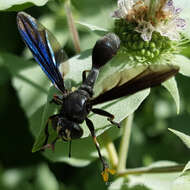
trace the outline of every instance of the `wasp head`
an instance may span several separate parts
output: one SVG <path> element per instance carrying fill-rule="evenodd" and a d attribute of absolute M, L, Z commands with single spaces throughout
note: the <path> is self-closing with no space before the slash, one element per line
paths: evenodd
<path fill-rule="evenodd" d="M 64 118 L 63 118 L 59 120 L 58 123 L 57 132 L 58 130 L 58 136 L 65 141 L 69 141 L 71 140 L 80 138 L 82 136 L 83 132 L 82 128 L 79 125 L 79 124 Z"/>

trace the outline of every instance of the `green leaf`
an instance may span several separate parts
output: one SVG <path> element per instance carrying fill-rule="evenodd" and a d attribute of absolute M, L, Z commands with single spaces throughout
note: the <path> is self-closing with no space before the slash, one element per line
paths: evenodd
<path fill-rule="evenodd" d="M 79 1 L 72 1 L 72 5 L 75 7 L 76 11 L 78 11 L 76 15 L 72 15 L 77 19 L 75 20 L 80 22 L 82 24 L 76 24 L 78 30 L 80 35 L 80 41 L 81 49 L 84 50 L 91 48 L 92 48 L 98 38 L 99 35 L 102 36 L 102 34 L 109 33 L 105 31 L 111 31 L 113 27 L 114 20 L 110 15 L 116 5 L 115 3 L 112 3 L 108 1 L 97 0 L 95 1 L 91 1 L 90 4 L 86 3 L 86 0 L 81 0 Z M 91 27 L 92 25 L 94 30 L 96 31 L 92 31 L 89 27 Z M 80 25 L 85 23 L 85 26 Z M 97 15 L 97 11 L 98 9 L 98 13 Z"/>
<path fill-rule="evenodd" d="M 13 79 L 13 85 L 17 91 L 18 95 L 20 99 L 21 105 L 23 108 L 28 117 L 28 118 L 42 105 L 46 102 L 47 92 L 47 91 L 49 87 L 49 83 L 50 83 L 46 76 L 45 76 L 37 64 L 35 67 L 28 68 L 18 73 Z"/>
<path fill-rule="evenodd" d="M 17 6 L 15 5 L 19 6 L 17 5 L 22 6 L 23 4 L 30 3 L 31 3 L 38 6 L 42 6 L 46 4 L 48 0 L 37 0 L 39 1 L 33 0 L 7 0 L 9 1 L 0 0 L 0 10 L 5 10 L 11 8 L 13 6 Z"/>
<path fill-rule="evenodd" d="M 90 6 L 87 2 L 86 4 L 86 0 L 82 0 L 78 1 L 72 1 L 72 5 L 78 10 L 79 10 L 79 13 L 78 13 L 80 16 L 79 20 L 84 23 L 88 23 L 94 25 L 94 26 L 98 26 L 102 28 L 106 28 L 107 29 L 112 28 L 114 21 L 114 20 L 111 16 L 111 14 L 117 5 L 115 4 L 117 3 L 112 3 L 108 1 L 97 0 L 95 1 L 91 1 Z M 97 11 L 98 9 L 98 13 Z"/>
<path fill-rule="evenodd" d="M 107 32 L 108 34 L 108 30 L 102 28 L 97 26 L 91 25 L 93 24 L 89 24 L 82 22 L 79 21 L 75 23 L 79 24 L 83 26 L 89 30 L 95 33 L 100 36 L 102 36 L 106 34 Z"/>
<path fill-rule="evenodd" d="M 27 68 L 35 66 L 35 63 L 32 61 L 26 60 L 23 58 L 21 58 L 15 55 L 8 53 L 0 53 L 0 65 L 2 66 L 6 66 L 9 70 L 12 75 L 17 75 L 17 73 L 21 72 L 19 71 L 26 69 L 24 68 L 28 69 Z"/>
<path fill-rule="evenodd" d="M 183 133 L 173 129 L 169 128 L 169 130 L 179 137 L 188 148 L 190 148 L 190 136 L 187 135 Z"/>
<path fill-rule="evenodd" d="M 132 175 L 129 176 L 129 187 L 132 187 L 139 184 L 143 184 L 144 185 L 152 190 L 167 190 L 171 189 L 171 185 L 174 180 L 179 174 L 180 173 L 162 173 L 158 174 L 154 173 L 152 174 L 143 174 L 138 176 Z M 175 166 L 176 164 L 175 162 L 167 161 L 160 161 L 154 163 L 147 167 L 150 168 L 160 167 L 169 166 Z"/>
<path fill-rule="evenodd" d="M 177 112 L 178 115 L 180 111 L 180 100 L 179 93 L 176 81 L 174 77 L 172 77 L 172 78 L 161 84 L 169 91 L 169 92 L 173 98 L 176 104 Z"/>
<path fill-rule="evenodd" d="M 17 91 L 21 105 L 25 112 L 28 118 L 40 107 L 45 104 L 50 82 L 46 76 L 37 64 L 32 61 L 28 61 L 22 58 L 12 55 L 13 54 L 3 53 L 5 54 L 0 54 L 0 65 L 2 65 L 6 66 L 12 75 L 13 77 L 12 81 L 13 85 Z"/>
<path fill-rule="evenodd" d="M 123 190 L 127 185 L 128 184 L 124 184 L 125 180 L 125 178 L 122 177 L 118 178 L 112 182 L 111 181 L 110 186 L 108 181 L 109 188 L 107 189 L 111 190 L 115 190 L 118 189 Z"/>
<path fill-rule="evenodd" d="M 11 54 L 3 53 L 5 54 L 0 54 L 0 65 L 7 67 L 10 72 L 12 76 L 12 82 L 14 87 L 17 91 L 21 106 L 25 112 L 25 113 L 29 120 L 29 125 L 33 134 L 34 135 L 35 135 L 39 134 L 40 126 L 42 119 L 42 114 L 44 109 L 42 109 L 42 108 L 47 101 L 47 96 L 50 82 L 37 63 L 35 63 L 32 61 L 28 61 L 22 58 L 15 56 Z"/>
<path fill-rule="evenodd" d="M 52 103 L 50 103 L 54 94 L 58 94 L 58 90 L 54 89 L 56 88 L 52 86 L 49 91 L 46 104 L 38 109 L 31 117 L 30 119 L 31 123 L 31 129 L 33 133 L 37 138 L 38 139 L 35 143 L 33 147 L 32 152 L 38 151 L 42 147 L 45 140 L 45 128 L 46 124 L 48 121 L 49 116 L 51 116 L 55 114 L 55 112 L 58 112 L 58 106 Z M 54 130 L 52 130 L 52 127 L 48 127 L 48 130 L 51 135 L 49 141 L 50 142 L 54 141 L 57 133 L 54 133 Z M 36 132 L 35 127 L 36 129 L 36 119 L 38 122 L 38 128 L 40 129 L 36 130 L 39 132 Z M 41 113 L 38 112 L 40 111 Z M 40 118 L 39 116 L 40 113 Z"/>
<path fill-rule="evenodd" d="M 71 80 L 71 81 L 75 82 L 75 86 L 77 86 L 81 83 L 82 79 L 82 73 L 84 70 L 88 70 L 91 69 L 91 49 L 87 50 L 86 50 L 77 55 L 70 59 L 69 60 L 69 72 L 66 76 L 66 78 Z"/>
<path fill-rule="evenodd" d="M 8 12 L 15 11 L 13 12 L 17 11 L 21 11 L 33 6 L 35 5 L 32 3 L 23 3 L 25 4 L 15 5 L 14 5 L 9 8 L 4 10 L 0 10 L 1 11 L 8 11 L 6 12 L 10 11 Z"/>
<path fill-rule="evenodd" d="M 48 167 L 47 165 L 43 164 L 41 164 L 37 169 L 37 175 L 36 180 L 37 178 L 36 186 L 37 184 L 38 189 L 43 190 L 59 190 L 59 184 L 56 178 Z"/>
<path fill-rule="evenodd" d="M 188 162 L 183 171 L 177 178 L 173 183 L 172 188 L 172 190 L 189 190 L 190 188 L 190 162 Z"/>
<path fill-rule="evenodd" d="M 174 64 L 180 67 L 180 68 L 179 72 L 184 75 L 186 76 L 190 76 L 190 59 L 182 55 L 175 55 Z"/>
<path fill-rule="evenodd" d="M 129 175 L 126 175 L 126 177 L 121 177 L 114 181 L 109 188 L 109 190 L 113 190 L 117 188 L 118 189 L 123 189 L 121 190 L 129 189 L 130 190 L 141 189 L 162 190 L 171 190 L 171 186 L 173 182 L 179 175 L 179 173 L 169 173 L 163 172 L 165 173 L 153 173 L 137 175 L 133 174 Z M 167 161 L 158 161 L 160 162 L 156 162 L 147 167 L 143 167 L 144 172 L 145 171 L 150 169 L 171 166 L 175 166 L 176 164 L 175 162 Z M 138 170 L 138 168 L 135 169 Z"/>
<path fill-rule="evenodd" d="M 18 190 L 27 189 L 31 189 L 50 190 L 58 190 L 59 188 L 59 184 L 51 171 L 48 167 L 48 165 L 44 164 L 36 165 L 36 164 L 29 167 L 20 167 L 16 168 L 16 167 L 5 170 L 1 175 L 1 188 L 3 184 L 3 189 L 7 189 L 5 190 L 11 189 Z M 32 183 L 30 183 L 30 182 L 32 178 Z"/>
<path fill-rule="evenodd" d="M 121 177 L 123 178 L 118 178 L 112 182 L 107 182 L 107 183 L 109 186 L 108 190 L 115 190 L 119 189 L 120 190 L 151 190 L 142 184 L 133 186 L 134 187 L 129 187 L 128 183 L 128 179 Z"/>

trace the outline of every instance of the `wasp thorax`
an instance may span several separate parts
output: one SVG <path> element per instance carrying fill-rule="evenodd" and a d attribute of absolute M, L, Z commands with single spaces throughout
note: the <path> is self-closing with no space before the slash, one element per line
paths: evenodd
<path fill-rule="evenodd" d="M 120 46 L 120 40 L 117 35 L 113 34 L 114 33 L 110 33 L 104 36 L 104 37 L 97 41 L 93 49 L 92 55 L 92 59 L 93 65 L 94 67 L 98 67 L 98 68 L 104 65 L 110 60 L 111 60 L 114 55 L 116 55 L 117 52 Z"/>
<path fill-rule="evenodd" d="M 158 32 L 154 32 L 153 31 L 152 36 L 150 41 L 144 41 L 141 34 L 134 30 L 138 26 L 134 23 L 128 23 L 124 20 L 123 19 L 119 19 L 115 21 L 115 32 L 119 37 L 121 41 L 121 47 L 119 52 L 129 54 L 129 55 L 134 57 L 135 58 L 137 56 L 149 61 L 155 59 L 161 55 L 167 53 L 173 53 L 177 51 L 178 51 L 177 42 L 175 41 L 170 40 L 168 37 L 162 36 Z"/>

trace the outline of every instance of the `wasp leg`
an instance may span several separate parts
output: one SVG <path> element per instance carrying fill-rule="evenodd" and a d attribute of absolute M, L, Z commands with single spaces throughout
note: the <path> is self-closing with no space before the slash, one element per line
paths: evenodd
<path fill-rule="evenodd" d="M 111 124 L 112 122 L 112 124 L 118 126 L 116 127 L 120 128 L 120 123 L 118 123 L 112 120 L 114 120 L 114 115 L 113 115 L 108 112 L 101 109 L 94 108 L 93 110 L 92 108 L 92 112 L 99 115 L 108 117 L 108 122 L 109 120 Z"/>
<path fill-rule="evenodd" d="M 90 72 L 90 70 L 84 70 L 82 74 L 82 81 L 83 83 L 86 79 L 87 78 L 86 75 L 87 72 Z"/>
<path fill-rule="evenodd" d="M 109 167 L 108 166 L 106 162 L 104 160 L 101 154 L 99 144 L 96 138 L 94 126 L 92 122 L 92 121 L 87 118 L 85 120 L 88 127 L 90 131 L 93 138 L 94 143 L 98 152 L 99 157 L 103 165 L 103 170 L 106 170 L 104 169 Z"/>
<path fill-rule="evenodd" d="M 103 158 L 101 154 L 99 144 L 96 138 L 94 126 L 92 122 L 92 121 L 87 118 L 85 120 L 88 127 L 90 131 L 93 138 L 94 143 L 98 152 L 98 154 L 103 166 L 103 170 L 101 174 L 103 178 L 104 181 L 107 182 L 109 177 L 109 173 L 111 173 L 113 175 L 115 172 L 115 170 L 111 169 L 109 169 L 108 165 Z"/>
<path fill-rule="evenodd" d="M 54 150 L 55 145 L 56 141 L 60 138 L 58 136 L 50 145 L 48 142 L 49 134 L 48 130 L 48 126 L 50 121 L 52 122 L 52 126 L 55 131 L 57 128 L 57 126 L 58 114 L 55 115 L 49 117 L 45 127 L 45 135 L 46 137 L 42 147 L 41 146 L 41 150 L 45 150 L 47 148 L 51 148 L 53 152 Z"/>
<path fill-rule="evenodd" d="M 54 95 L 52 101 L 51 99 L 50 103 L 54 103 L 58 105 L 62 105 L 63 103 L 62 97 L 57 95 Z"/>
<path fill-rule="evenodd" d="M 46 144 L 43 146 L 41 148 L 42 151 L 48 148 L 52 149 L 53 153 L 55 150 L 55 145 L 56 141 L 60 138 L 57 137 L 51 144 Z"/>

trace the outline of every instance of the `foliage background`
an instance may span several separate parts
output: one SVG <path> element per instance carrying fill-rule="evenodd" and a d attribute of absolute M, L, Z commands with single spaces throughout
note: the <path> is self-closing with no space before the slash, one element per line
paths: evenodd
<path fill-rule="evenodd" d="M 80 168 L 73 167 L 64 163 L 53 163 L 46 159 L 40 152 L 34 153 L 31 152 L 34 141 L 29 129 L 29 122 L 26 117 L 26 114 L 20 105 L 18 95 L 13 86 L 11 72 L 2 64 L 0 64 L 0 122 L 1 126 L 0 139 L 0 190 L 20 190 L 25 189 L 48 190 L 66 189 L 70 190 L 81 189 L 106 189 L 109 187 L 103 183 L 99 174 L 101 168 L 99 160 L 94 161 L 87 166 Z M 190 134 L 190 103 L 189 79 L 181 75 L 177 75 L 177 79 L 181 100 L 181 111 L 179 115 L 176 115 L 176 110 L 175 105 L 171 97 L 167 91 L 160 86 L 151 90 L 151 94 L 142 104 L 136 113 L 132 131 L 127 168 L 146 166 L 158 160 L 170 160 L 179 163 L 186 163 L 189 159 L 189 151 L 181 141 L 167 129 L 171 128 Z M 33 16 L 42 20 L 42 23 L 46 23 L 62 44 L 69 57 L 71 57 L 76 54 L 74 49 L 63 9 L 54 0 L 42 7 L 32 6 L 25 11 Z M 111 27 L 112 21 L 110 14 L 116 5 L 116 1 L 112 0 L 103 1 L 101 0 L 79 0 L 72 0 L 72 8 L 74 19 L 104 27 Z M 16 25 L 16 11 L 0 11 L 0 55 L 7 53 L 19 56 L 23 56 L 23 49 L 25 57 L 30 57 L 24 49 L 25 47 L 19 35 Z M 98 38 L 95 34 L 86 30 L 82 27 L 77 25 L 81 43 L 81 50 L 90 49 Z M 16 64 L 16 58 L 7 56 L 8 62 Z M 190 57 L 190 50 L 186 50 L 184 54 Z M 117 148 L 120 140 L 119 138 L 114 141 Z M 34 105 L 29 105 L 29 110 Z M 145 189 L 141 187 L 137 189 Z"/>

